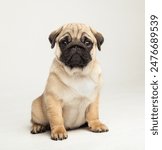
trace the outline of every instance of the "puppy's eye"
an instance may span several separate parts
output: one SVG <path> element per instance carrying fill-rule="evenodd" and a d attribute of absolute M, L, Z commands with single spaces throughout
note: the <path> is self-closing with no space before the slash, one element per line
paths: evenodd
<path fill-rule="evenodd" d="M 85 41 L 84 43 L 86 46 L 90 46 L 91 44 L 91 42 L 89 41 Z"/>
<path fill-rule="evenodd" d="M 64 37 L 64 38 L 60 40 L 59 44 L 60 48 L 64 49 L 71 41 L 70 37 L 68 36 Z"/>
<path fill-rule="evenodd" d="M 84 43 L 86 47 L 91 48 L 92 48 L 93 44 L 91 41 L 92 40 L 89 40 L 86 36 L 84 40 L 83 39 L 83 43 Z"/>
<path fill-rule="evenodd" d="M 68 43 L 68 41 L 66 40 L 62 40 L 61 42 L 65 47 Z"/>

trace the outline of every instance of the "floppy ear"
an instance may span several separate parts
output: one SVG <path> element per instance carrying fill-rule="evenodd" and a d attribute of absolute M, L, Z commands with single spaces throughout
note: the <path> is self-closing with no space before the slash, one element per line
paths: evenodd
<path fill-rule="evenodd" d="M 61 27 L 55 31 L 52 32 L 49 36 L 49 38 L 48 38 L 51 44 L 51 48 L 54 48 L 57 36 L 59 35 L 62 30 L 62 27 Z"/>
<path fill-rule="evenodd" d="M 104 38 L 102 34 L 98 32 L 91 28 L 90 27 L 91 31 L 95 37 L 97 42 L 97 46 L 100 51 L 101 49 L 101 45 L 103 44 L 104 40 Z"/>

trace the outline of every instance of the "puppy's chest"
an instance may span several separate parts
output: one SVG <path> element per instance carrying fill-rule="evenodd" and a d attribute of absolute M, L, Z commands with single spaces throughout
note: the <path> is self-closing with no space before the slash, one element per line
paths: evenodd
<path fill-rule="evenodd" d="M 67 128 L 73 128 L 78 127 L 83 124 L 85 123 L 85 113 L 90 103 L 92 103 L 95 99 L 95 97 L 97 93 L 96 91 L 98 86 L 95 81 L 94 81 L 90 78 L 86 77 L 88 78 L 82 78 L 76 79 L 78 78 L 73 78 L 67 82 L 66 83 L 68 86 L 68 91 L 66 96 L 65 94 L 64 103 L 63 114 L 65 126 Z"/>
<path fill-rule="evenodd" d="M 69 86 L 72 93 L 74 93 L 78 96 L 81 97 L 85 97 L 90 98 L 94 91 L 97 86 L 97 85 L 92 79 L 88 78 L 83 78 L 81 79 L 73 79 L 69 82 Z"/>

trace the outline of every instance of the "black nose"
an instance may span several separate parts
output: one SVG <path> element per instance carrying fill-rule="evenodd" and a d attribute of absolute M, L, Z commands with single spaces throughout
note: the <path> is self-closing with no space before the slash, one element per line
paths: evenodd
<path fill-rule="evenodd" d="M 78 49 L 77 46 L 73 46 L 75 47 L 71 47 L 71 52 L 72 54 L 76 53 L 77 49 Z"/>
<path fill-rule="evenodd" d="M 74 46 L 70 47 L 72 55 L 73 54 L 82 52 L 80 51 L 83 50 L 83 48 L 81 46 L 77 45 L 72 45 Z"/>

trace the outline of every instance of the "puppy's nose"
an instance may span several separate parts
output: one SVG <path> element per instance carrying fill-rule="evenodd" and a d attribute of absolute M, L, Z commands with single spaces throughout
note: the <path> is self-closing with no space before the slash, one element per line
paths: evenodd
<path fill-rule="evenodd" d="M 71 51 L 73 54 L 77 52 L 81 49 L 80 46 L 76 45 L 75 45 L 71 47 Z"/>
<path fill-rule="evenodd" d="M 73 45 L 72 48 L 76 48 L 76 49 L 80 47 L 77 45 Z"/>
<path fill-rule="evenodd" d="M 73 47 L 72 46 L 71 51 L 73 54 L 76 53 L 77 49 L 76 45 L 75 47 Z"/>

